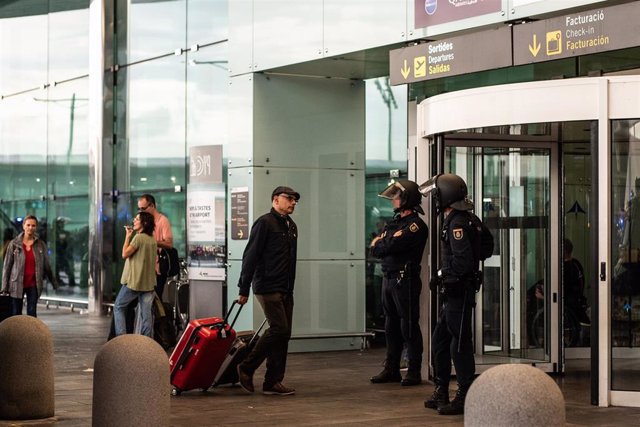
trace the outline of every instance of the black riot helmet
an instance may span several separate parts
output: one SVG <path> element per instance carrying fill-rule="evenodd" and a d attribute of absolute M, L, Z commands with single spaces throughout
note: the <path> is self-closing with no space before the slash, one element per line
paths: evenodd
<path fill-rule="evenodd" d="M 439 174 L 431 178 L 419 187 L 419 192 L 425 197 L 432 193 L 437 214 L 449 207 L 459 210 L 466 211 L 473 210 L 474 206 L 472 202 L 468 198 L 468 190 L 465 181 L 457 175 L 453 174 Z"/>
<path fill-rule="evenodd" d="M 418 189 L 418 185 L 414 181 L 400 179 L 391 183 L 389 186 L 379 193 L 379 197 L 386 198 L 390 200 L 400 198 L 401 202 L 400 206 L 395 211 L 399 211 L 407 209 L 416 211 L 421 214 L 425 214 L 421 206 L 421 199 L 422 197 Z"/>

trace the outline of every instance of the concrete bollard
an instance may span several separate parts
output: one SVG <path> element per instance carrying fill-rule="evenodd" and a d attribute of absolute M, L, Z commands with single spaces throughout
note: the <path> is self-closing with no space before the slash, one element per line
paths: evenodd
<path fill-rule="evenodd" d="M 488 370 L 479 376 L 473 383 L 466 397 L 465 406 L 464 425 L 468 427 L 487 426 L 497 427 L 504 426 L 532 427 L 545 426 L 564 426 L 566 421 L 565 412 L 565 402 L 561 390 L 549 376 L 540 370 L 528 365 L 499 365 Z"/>
<path fill-rule="evenodd" d="M 106 343 L 98 353 L 94 363 L 92 422 L 93 427 L 112 426 L 169 426 L 170 408 L 170 385 L 168 357 L 162 347 L 153 340 L 145 336 L 134 334 L 129 334 L 117 337 Z"/>
<path fill-rule="evenodd" d="M 9 317 L 0 323 L 0 419 L 11 420 L 24 420 L 48 418 L 54 416 L 55 412 L 53 341 L 49 328 L 40 320 L 34 317 L 23 315 Z"/>

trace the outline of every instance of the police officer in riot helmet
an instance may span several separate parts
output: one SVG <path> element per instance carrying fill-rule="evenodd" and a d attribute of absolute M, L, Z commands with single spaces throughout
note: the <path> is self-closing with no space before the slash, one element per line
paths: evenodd
<path fill-rule="evenodd" d="M 441 174 L 433 177 L 420 186 L 419 190 L 424 197 L 431 195 L 437 213 L 444 216 L 440 235 L 441 255 L 441 267 L 430 281 L 430 289 L 440 291 L 442 304 L 432 338 L 432 361 L 434 378 L 436 386 L 435 391 L 424 403 L 426 408 L 436 409 L 440 415 L 455 415 L 464 413 L 464 401 L 475 375 L 475 364 L 472 340 L 472 309 L 475 305 L 474 275 L 478 270 L 479 262 L 474 255 L 473 241 L 475 230 L 470 220 L 474 206 L 467 196 L 467 185 L 461 177 L 453 174 Z M 453 400 L 449 401 L 449 386 L 452 358 L 456 371 L 458 389 Z"/>
<path fill-rule="evenodd" d="M 415 182 L 407 180 L 399 180 L 394 182 L 378 195 L 391 200 L 395 214 L 394 218 L 386 224 L 380 235 L 376 236 L 369 245 L 372 256 L 380 259 L 383 272 L 382 293 L 382 304 L 385 317 L 385 330 L 387 351 L 384 369 L 370 379 L 372 383 L 400 382 L 404 387 L 421 384 L 421 369 L 423 345 L 422 335 L 419 324 L 419 298 L 422 285 L 420 277 L 420 265 L 428 234 L 427 226 L 418 214 L 425 214 L 420 205 L 422 197 Z M 403 379 L 400 373 L 400 364 L 404 345 L 407 349 L 408 371 Z"/>

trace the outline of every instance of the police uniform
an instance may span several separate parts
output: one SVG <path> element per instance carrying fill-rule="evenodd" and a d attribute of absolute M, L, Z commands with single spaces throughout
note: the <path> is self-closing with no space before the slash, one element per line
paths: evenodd
<path fill-rule="evenodd" d="M 453 209 L 445 219 L 441 235 L 442 268 L 439 273 L 440 279 L 440 288 L 443 302 L 432 338 L 432 354 L 435 382 L 437 386 L 448 387 L 451 374 L 451 359 L 455 365 L 458 386 L 466 391 L 473 381 L 475 373 L 474 351 L 472 340 L 472 310 L 475 305 L 474 275 L 478 268 L 478 262 L 474 257 L 473 235 L 476 231 L 473 227 L 467 212 Z"/>
<path fill-rule="evenodd" d="M 423 345 L 422 336 L 419 324 L 419 298 L 422 285 L 420 277 L 420 264 L 428 235 L 428 228 L 415 211 L 404 217 L 397 216 L 386 225 L 379 239 L 371 249 L 371 254 L 382 261 L 383 278 L 382 287 L 382 303 L 385 316 L 385 330 L 387 346 L 387 354 L 386 367 L 393 372 L 399 372 L 403 343 L 407 344 L 408 371 L 419 374 L 421 368 Z"/>

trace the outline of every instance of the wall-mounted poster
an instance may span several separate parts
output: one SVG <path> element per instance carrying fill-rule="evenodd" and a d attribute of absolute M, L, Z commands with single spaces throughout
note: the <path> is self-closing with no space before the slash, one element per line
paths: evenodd
<path fill-rule="evenodd" d="M 224 281 L 226 277 L 226 245 L 225 222 L 225 184 L 221 181 L 222 171 L 222 147 L 218 145 L 190 147 L 189 159 L 190 171 L 187 192 L 186 218 L 187 232 L 187 259 L 189 267 L 189 276 L 190 280 Z"/>

